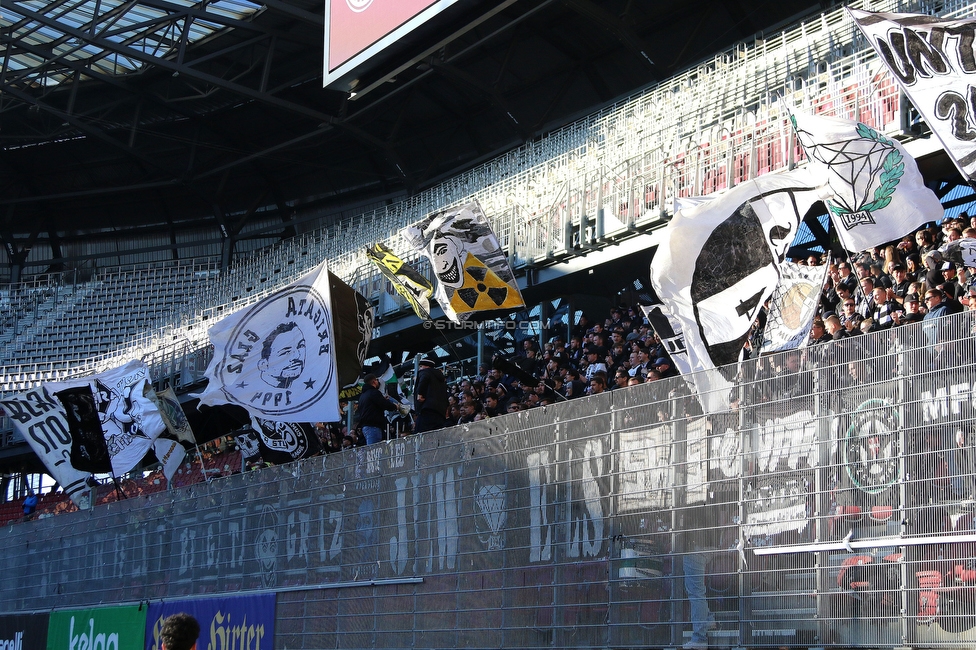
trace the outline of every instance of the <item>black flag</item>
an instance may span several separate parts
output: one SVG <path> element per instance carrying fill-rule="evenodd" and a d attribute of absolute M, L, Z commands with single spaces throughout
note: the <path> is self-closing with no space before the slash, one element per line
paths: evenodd
<path fill-rule="evenodd" d="M 54 394 L 64 407 L 72 440 L 70 456 L 70 462 L 73 467 L 81 471 L 96 473 L 112 473 L 111 459 L 94 401 L 94 396 L 89 385 L 68 388 Z"/>

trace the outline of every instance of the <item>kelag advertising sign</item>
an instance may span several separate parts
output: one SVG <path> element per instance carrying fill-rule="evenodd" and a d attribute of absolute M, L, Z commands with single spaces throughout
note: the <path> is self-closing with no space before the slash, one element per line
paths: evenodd
<path fill-rule="evenodd" d="M 144 650 L 146 608 L 133 606 L 57 611 L 51 612 L 47 637 L 47 650 Z"/>
<path fill-rule="evenodd" d="M 161 650 L 159 636 L 161 625 L 166 617 L 182 612 L 192 615 L 199 622 L 201 630 L 196 650 L 272 650 L 274 642 L 274 622 L 276 599 L 274 593 L 260 595 L 209 599 L 181 600 L 150 604 L 145 624 L 145 650 Z"/>
<path fill-rule="evenodd" d="M 46 612 L 42 614 L 32 614 L 0 616 L 0 650 L 44 650 L 46 646 L 49 616 Z"/>

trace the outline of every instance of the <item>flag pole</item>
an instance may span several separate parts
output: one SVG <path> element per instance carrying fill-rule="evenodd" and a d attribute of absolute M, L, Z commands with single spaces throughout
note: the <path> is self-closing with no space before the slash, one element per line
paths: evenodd
<path fill-rule="evenodd" d="M 198 461 L 201 467 L 201 471 L 203 475 L 206 482 L 209 483 L 210 479 L 207 473 L 206 468 L 203 461 L 202 454 L 199 444 L 195 440 L 195 448 L 197 456 Z"/>

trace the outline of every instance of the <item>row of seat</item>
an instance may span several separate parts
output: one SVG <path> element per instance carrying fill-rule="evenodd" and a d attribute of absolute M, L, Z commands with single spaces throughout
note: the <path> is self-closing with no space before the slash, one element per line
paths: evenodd
<path fill-rule="evenodd" d="M 400 253 L 406 248 L 399 234 L 403 227 L 429 212 L 472 197 L 487 205 L 492 219 L 532 214 L 535 221 L 532 242 L 496 223 L 516 260 L 529 260 L 563 242 L 568 224 L 587 230 L 582 222 L 610 206 L 610 215 L 625 225 L 660 214 L 669 199 L 710 191 L 790 164 L 790 140 L 767 80 L 786 79 L 793 103 L 834 111 L 877 103 L 882 114 L 898 103 L 886 89 L 880 96 L 872 82 L 878 65 L 868 47 L 855 53 L 837 49 L 835 43 L 848 41 L 840 10 L 774 39 L 718 57 L 659 86 L 588 117 L 404 201 L 356 215 L 238 260 L 234 268 L 214 278 L 208 266 L 182 262 L 148 264 L 95 273 L 88 299 L 78 303 L 79 310 L 63 309 L 70 332 L 84 333 L 72 339 L 32 331 L 6 347 L 18 356 L 2 359 L 10 366 L 45 355 L 76 360 L 105 349 L 123 347 L 132 329 L 144 331 L 167 324 L 185 327 L 202 320 L 203 314 L 234 311 L 327 258 L 335 272 L 365 288 L 378 272 L 362 265 L 361 247 L 385 238 Z M 715 98 L 735 95 L 737 109 L 725 113 Z M 573 192 L 580 198 L 566 203 L 565 214 L 552 213 L 555 205 Z M 74 346 L 67 341 L 89 337 L 106 345 Z M 79 329 L 83 321 L 96 321 L 95 329 Z M 153 293 L 155 286 L 181 287 Z M 172 299 L 154 299 L 164 293 Z M 115 313 L 104 305 L 117 305 Z"/>

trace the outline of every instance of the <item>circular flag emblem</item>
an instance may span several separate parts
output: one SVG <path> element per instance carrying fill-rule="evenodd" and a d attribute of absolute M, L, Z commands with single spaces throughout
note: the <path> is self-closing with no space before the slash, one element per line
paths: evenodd
<path fill-rule="evenodd" d="M 306 285 L 294 285 L 285 290 L 274 294 L 251 307 L 234 327 L 222 353 L 224 358 L 217 370 L 217 377 L 228 400 L 265 416 L 274 418 L 301 413 L 323 398 L 334 382 L 336 371 L 332 335 L 332 318 L 329 305 L 314 287 Z"/>
<path fill-rule="evenodd" d="M 364 11 L 366 9 L 372 4 L 373 0 L 346 0 L 346 3 L 350 10 L 357 13 Z"/>
<path fill-rule="evenodd" d="M 854 485 L 868 494 L 879 494 L 895 483 L 899 476 L 899 461 L 900 449 L 899 440 L 900 420 L 897 408 L 885 399 L 867 399 L 851 415 L 851 421 L 847 431 L 844 452 L 847 473 Z"/>

